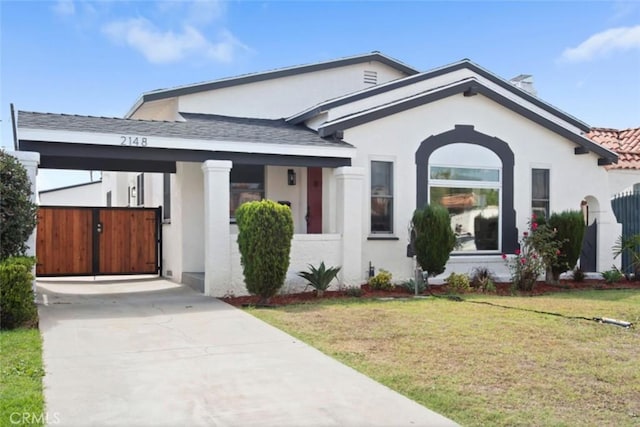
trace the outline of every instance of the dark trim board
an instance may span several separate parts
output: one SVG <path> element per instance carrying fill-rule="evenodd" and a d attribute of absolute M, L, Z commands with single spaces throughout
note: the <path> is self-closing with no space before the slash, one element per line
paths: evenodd
<path fill-rule="evenodd" d="M 465 125 L 456 125 L 454 129 L 425 139 L 420 145 L 415 155 L 417 184 L 417 192 L 416 205 L 419 209 L 428 204 L 428 195 L 429 177 L 428 172 L 430 155 L 437 149 L 452 143 L 468 143 L 482 146 L 492 151 L 502 160 L 502 204 L 501 208 L 502 224 L 502 253 L 513 253 L 518 246 L 518 232 L 516 226 L 516 214 L 514 208 L 514 154 L 507 143 L 499 139 L 476 131 L 473 126 Z"/>
<path fill-rule="evenodd" d="M 38 192 L 40 194 L 44 194 L 52 192 L 60 191 L 65 190 L 82 187 L 97 184 L 101 184 L 103 180 L 96 180 L 98 181 L 94 181 L 77 184 L 67 186 L 48 189 L 47 190 L 43 190 Z"/>
<path fill-rule="evenodd" d="M 327 137 L 338 131 L 342 131 L 349 128 L 357 126 L 395 114 L 448 97 L 460 94 L 481 94 L 502 106 L 543 127 L 573 142 L 583 148 L 600 156 L 604 160 L 597 162 L 609 161 L 616 164 L 618 160 L 617 154 L 586 138 L 573 132 L 501 95 L 476 80 L 465 80 L 454 85 L 441 89 L 428 92 L 420 96 L 415 97 L 362 114 L 357 116 L 323 126 L 318 129 L 318 134 L 322 137 Z"/>
<path fill-rule="evenodd" d="M 129 172 L 157 172 L 176 173 L 176 161 L 193 162 L 203 162 L 207 160 L 229 160 L 235 163 L 262 165 L 324 167 L 332 168 L 344 166 L 351 166 L 351 158 L 300 156 L 252 153 L 170 149 L 156 148 L 124 147 L 116 146 L 20 140 L 20 149 L 24 151 L 33 151 L 41 153 L 40 168 L 94 170 Z"/>

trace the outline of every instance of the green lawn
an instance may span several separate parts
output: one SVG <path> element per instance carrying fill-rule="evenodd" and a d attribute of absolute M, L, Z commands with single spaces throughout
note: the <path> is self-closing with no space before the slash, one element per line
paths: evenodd
<path fill-rule="evenodd" d="M 44 416 L 43 409 L 44 403 L 42 383 L 42 377 L 44 373 L 42 361 L 42 343 L 39 329 L 17 329 L 8 331 L 0 331 L 0 426 L 23 425 L 43 425 Z"/>
<path fill-rule="evenodd" d="M 403 301 L 354 300 L 292 306 L 271 310 L 250 309 L 248 312 L 280 328 L 384 384 L 465 426 L 511 426 L 520 425 L 559 426 L 640 426 L 640 291 L 584 291 L 533 297 L 464 296 L 467 302 L 457 302 L 440 298 Z M 561 313 L 569 316 L 608 317 L 634 322 L 636 326 L 630 329 L 583 320 L 577 320 L 469 302 L 479 301 L 526 309 Z"/>

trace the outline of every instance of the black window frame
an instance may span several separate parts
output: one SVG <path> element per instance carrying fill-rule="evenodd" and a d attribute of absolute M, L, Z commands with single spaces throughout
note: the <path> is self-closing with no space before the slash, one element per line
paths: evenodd
<path fill-rule="evenodd" d="M 549 219 L 550 211 L 550 169 L 546 168 L 531 168 L 531 210 L 532 214 L 539 215 L 541 211 L 544 211 L 544 217 Z"/>
<path fill-rule="evenodd" d="M 371 160 L 370 165 L 370 235 L 393 235 L 394 231 L 394 207 L 395 203 L 394 188 L 394 162 L 389 160 Z M 374 219 L 374 199 L 382 199 L 390 202 L 390 205 L 386 208 L 389 210 L 388 229 L 381 229 L 376 226 L 374 231 L 374 224 L 380 224 L 380 221 Z M 373 178 L 374 170 L 374 164 L 384 164 L 389 168 L 387 172 L 389 180 L 386 187 L 374 186 Z M 384 188 L 388 188 L 387 193 L 379 191 Z"/>

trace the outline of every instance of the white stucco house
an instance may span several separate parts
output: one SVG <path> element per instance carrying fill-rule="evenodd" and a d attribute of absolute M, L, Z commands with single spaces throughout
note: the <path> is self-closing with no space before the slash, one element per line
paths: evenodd
<path fill-rule="evenodd" d="M 44 190 L 38 192 L 38 201 L 39 205 L 70 206 L 103 206 L 105 202 L 102 190 L 102 185 L 101 180 L 88 182 Z"/>
<path fill-rule="evenodd" d="M 448 208 L 461 245 L 452 255 L 445 272 L 466 272 L 482 264 L 500 275 L 507 272 L 500 254 L 513 252 L 532 212 L 547 214 L 581 207 L 586 200 L 589 223 L 597 222 L 596 270 L 603 270 L 615 263 L 610 249 L 621 230 L 608 203 L 613 191 L 607 167 L 619 161 L 617 153 L 585 137 L 591 127 L 530 93 L 522 79 L 510 82 L 466 59 L 424 73 L 379 52 L 144 93 L 123 119 L 19 111 L 17 125 L 20 150 L 40 152 L 40 167 L 103 169 L 103 197 L 116 206 L 163 206 L 162 275 L 183 282 L 189 273 L 204 273 L 204 293 L 215 296 L 245 293 L 236 241 L 235 210 L 243 201 L 267 198 L 291 205 L 295 226 L 288 287 L 300 283 L 295 273 L 306 268 L 308 263 L 342 266 L 339 280 L 348 286 L 366 282 L 370 265 L 388 270 L 399 280 L 413 277 L 414 259 L 407 257 L 408 225 L 415 208 L 437 202 Z"/>

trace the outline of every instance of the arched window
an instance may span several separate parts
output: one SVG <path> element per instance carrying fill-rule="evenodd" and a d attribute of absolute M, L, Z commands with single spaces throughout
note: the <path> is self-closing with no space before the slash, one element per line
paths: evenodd
<path fill-rule="evenodd" d="M 451 143 L 434 150 L 428 161 L 428 203 L 444 206 L 449 212 L 451 220 L 451 227 L 457 238 L 457 245 L 453 252 L 465 253 L 474 252 L 498 252 L 502 250 L 502 220 L 501 216 L 502 196 L 502 163 L 499 157 L 491 150 L 482 146 L 468 143 Z"/>

